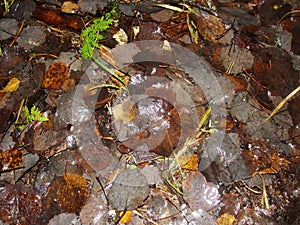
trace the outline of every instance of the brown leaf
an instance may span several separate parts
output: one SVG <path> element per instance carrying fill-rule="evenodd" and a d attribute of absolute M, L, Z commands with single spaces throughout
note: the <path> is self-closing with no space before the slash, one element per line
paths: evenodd
<path fill-rule="evenodd" d="M 68 27 L 72 28 L 76 30 L 81 30 L 83 27 L 83 23 L 81 17 L 76 15 L 71 15 L 69 14 L 67 15 L 61 12 L 55 11 L 57 10 L 52 10 L 41 7 L 37 7 L 37 8 L 33 13 L 33 17 L 50 25 L 52 25 L 62 27 Z"/>
<path fill-rule="evenodd" d="M 167 119 L 169 126 L 169 127 L 165 129 L 165 137 L 158 146 L 150 150 L 150 151 L 162 156 L 169 157 L 172 153 L 174 148 L 176 148 L 177 144 L 178 144 L 181 132 L 181 126 L 179 113 L 177 111 L 175 107 L 174 107 L 169 111 L 169 115 Z M 153 138 L 152 140 L 150 139 L 151 142 L 153 142 Z"/>
<path fill-rule="evenodd" d="M 43 87 L 46 88 L 59 89 L 63 86 L 64 82 L 68 79 L 69 73 L 69 66 L 65 64 L 60 62 L 56 62 L 56 63 L 51 64 L 46 73 L 44 77 L 43 83 Z"/>
<path fill-rule="evenodd" d="M 0 150 L 0 171 L 12 170 L 21 166 L 23 161 L 23 153 L 22 149 L 16 148 L 12 148 L 9 150 L 5 151 L 1 149 Z"/>
<path fill-rule="evenodd" d="M 225 30 L 224 26 L 221 19 L 213 15 L 207 13 L 203 13 L 203 17 L 199 17 L 198 24 L 197 26 L 199 34 L 205 39 L 211 42 L 216 42 L 216 38 L 217 40 L 220 36 L 221 37 Z"/>
<path fill-rule="evenodd" d="M 42 217 L 45 222 L 49 221 L 54 216 L 64 212 L 71 213 L 75 213 L 78 215 L 88 199 L 90 195 L 90 185 L 86 179 L 81 176 L 77 174 L 66 174 L 62 177 L 60 176 L 56 176 L 51 183 L 43 200 L 43 215 Z"/>
<path fill-rule="evenodd" d="M 41 203 L 40 196 L 36 194 L 28 187 L 20 186 L 16 186 L 9 183 L 5 183 L 5 184 L 0 190 L 0 217 L 4 222 L 8 222 L 9 224 L 28 225 L 36 225 L 41 211 Z"/>
<path fill-rule="evenodd" d="M 297 71 L 293 68 L 293 64 L 291 60 L 291 56 L 285 50 L 278 48 L 265 48 L 255 57 L 255 61 L 253 67 L 254 72 L 253 77 L 254 79 L 264 86 L 271 92 L 272 96 L 280 95 L 281 97 L 285 97 L 297 87 L 299 82 L 298 79 L 299 75 L 299 71 Z"/>
<path fill-rule="evenodd" d="M 65 174 L 63 178 L 63 183 L 61 183 L 56 193 L 57 195 L 57 201 L 59 204 L 63 212 L 74 213 L 79 214 L 80 211 L 86 202 L 90 195 L 90 185 L 86 179 L 81 176 L 77 174 Z"/>

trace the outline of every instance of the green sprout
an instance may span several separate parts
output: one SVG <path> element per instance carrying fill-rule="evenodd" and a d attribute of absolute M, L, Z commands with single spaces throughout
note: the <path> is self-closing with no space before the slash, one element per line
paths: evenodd
<path fill-rule="evenodd" d="M 49 121 L 49 119 L 41 113 L 41 112 L 35 105 L 29 110 L 30 109 L 26 106 L 24 107 L 23 116 L 23 120 L 25 124 L 28 124 L 34 121 L 40 121 L 42 122 Z M 23 130 L 25 126 L 26 125 L 20 125 L 19 128 L 21 130 Z"/>
<path fill-rule="evenodd" d="M 4 0 L 5 13 L 7 14 L 9 11 L 10 7 L 14 4 L 14 0 Z"/>
<path fill-rule="evenodd" d="M 92 21 L 92 24 L 87 27 L 82 31 L 81 35 L 82 43 L 81 54 L 83 59 L 88 59 L 90 58 L 102 68 L 107 72 L 110 74 L 123 84 L 124 84 L 124 80 L 118 75 L 113 71 L 97 59 L 94 55 L 94 49 L 95 49 L 100 47 L 99 42 L 105 38 L 102 33 L 105 31 L 113 24 L 114 20 L 120 17 L 120 13 L 117 10 L 119 3 L 120 2 L 114 2 L 112 5 L 112 9 L 108 12 L 103 15 L 103 16 Z"/>

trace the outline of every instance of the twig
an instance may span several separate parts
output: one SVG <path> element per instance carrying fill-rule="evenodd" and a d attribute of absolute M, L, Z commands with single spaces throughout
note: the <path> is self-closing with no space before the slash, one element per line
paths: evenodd
<path fill-rule="evenodd" d="M 12 47 L 15 42 L 19 36 L 23 29 L 24 25 L 24 20 L 22 20 L 22 22 L 18 30 L 18 31 L 13 40 L 9 45 L 9 47 Z"/>

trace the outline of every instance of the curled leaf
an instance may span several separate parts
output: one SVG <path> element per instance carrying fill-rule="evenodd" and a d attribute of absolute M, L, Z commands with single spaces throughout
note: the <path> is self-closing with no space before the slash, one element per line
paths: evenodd
<path fill-rule="evenodd" d="M 11 79 L 8 83 L 4 88 L 5 89 L 0 90 L 0 92 L 12 92 L 17 90 L 19 86 L 20 82 L 20 80 L 19 79 L 14 77 L 15 78 L 11 78 Z"/>

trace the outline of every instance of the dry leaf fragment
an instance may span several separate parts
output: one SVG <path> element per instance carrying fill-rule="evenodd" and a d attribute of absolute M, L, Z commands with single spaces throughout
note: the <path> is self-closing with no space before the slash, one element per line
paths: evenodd
<path fill-rule="evenodd" d="M 20 82 L 20 80 L 19 79 L 14 77 L 15 78 L 11 78 L 7 85 L 3 88 L 5 89 L 0 90 L 0 92 L 12 92 L 17 90 L 19 86 Z"/>
<path fill-rule="evenodd" d="M 11 148 L 11 149 L 7 151 L 2 151 L 4 150 L 0 149 L 0 171 L 12 170 L 21 166 L 23 161 L 23 153 L 22 149 L 15 148 Z"/>
<path fill-rule="evenodd" d="M 79 6 L 77 4 L 70 1 L 65 1 L 62 6 L 61 9 L 62 12 L 67 13 L 77 13 L 75 12 L 79 10 Z"/>
<path fill-rule="evenodd" d="M 224 26 L 221 19 L 213 15 L 207 13 L 203 13 L 202 16 L 204 17 L 199 17 L 198 23 L 197 25 L 198 31 L 201 36 L 208 41 L 212 42 L 216 42 L 216 39 L 220 37 L 221 37 L 225 30 Z"/>
<path fill-rule="evenodd" d="M 198 165 L 199 159 L 197 154 L 191 154 L 189 155 L 184 155 L 180 157 L 179 158 L 178 160 L 180 165 L 182 169 L 192 170 L 194 171 L 198 169 Z"/>
<path fill-rule="evenodd" d="M 120 216 L 122 216 L 121 221 L 120 219 L 120 223 L 127 223 L 131 222 L 132 218 L 132 211 L 126 211 L 124 215 L 124 212 L 122 212 L 121 211 Z"/>
<path fill-rule="evenodd" d="M 113 38 L 117 41 L 119 45 L 123 45 L 127 43 L 128 43 L 128 37 L 126 33 L 123 29 L 120 29 L 117 33 L 113 35 Z"/>
<path fill-rule="evenodd" d="M 222 215 L 218 218 L 217 217 L 216 224 L 219 225 L 232 225 L 235 219 L 236 218 L 232 215 L 226 213 Z"/>

